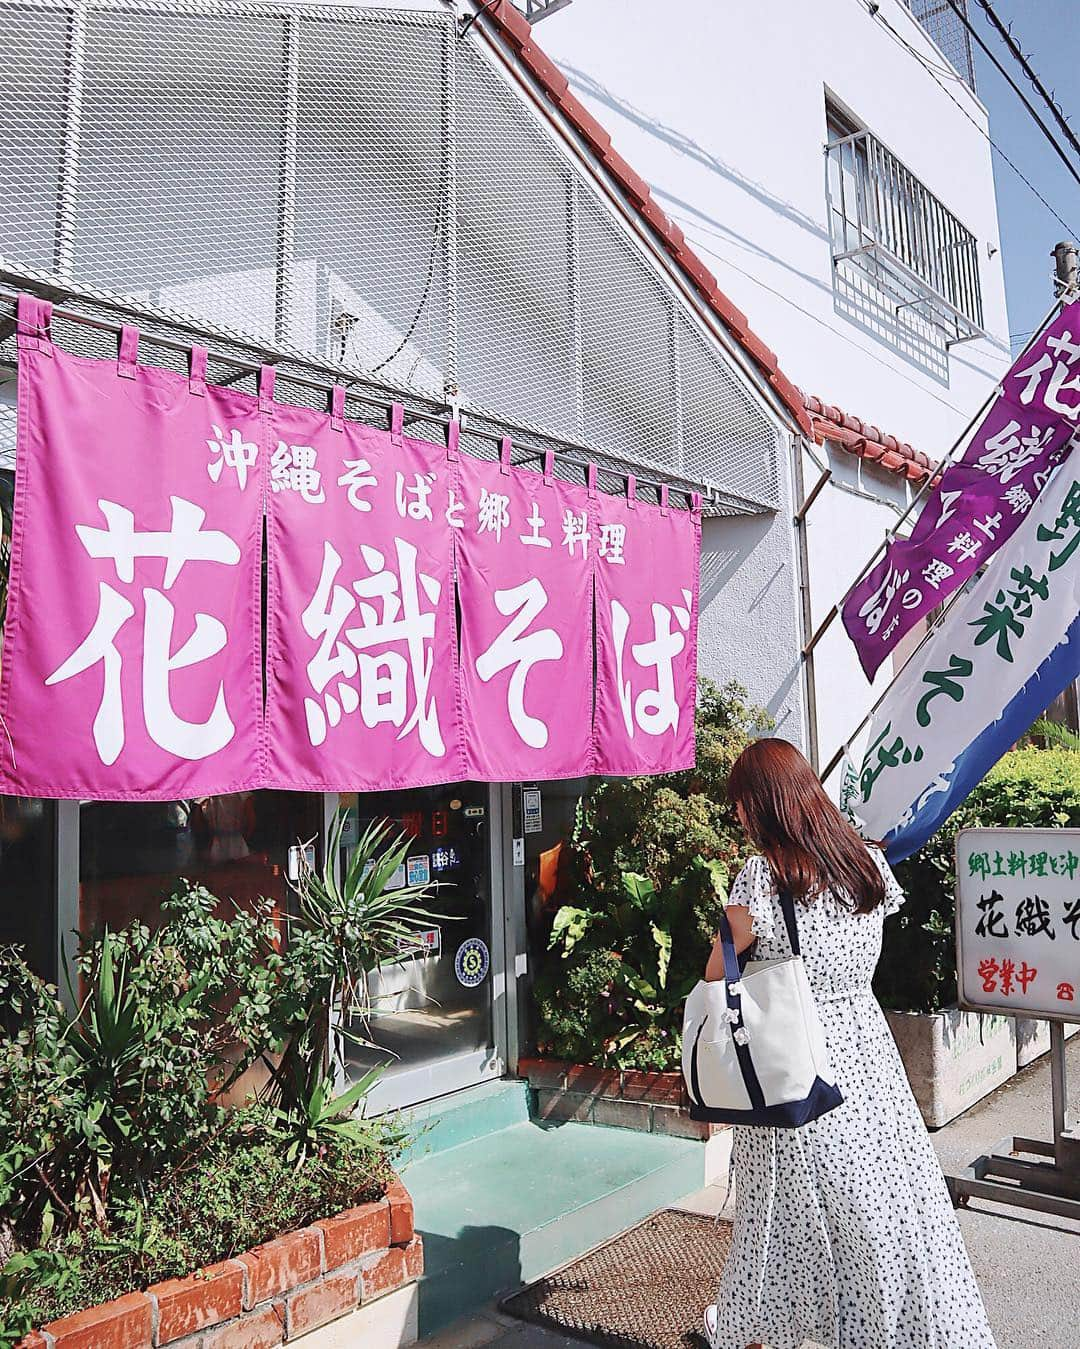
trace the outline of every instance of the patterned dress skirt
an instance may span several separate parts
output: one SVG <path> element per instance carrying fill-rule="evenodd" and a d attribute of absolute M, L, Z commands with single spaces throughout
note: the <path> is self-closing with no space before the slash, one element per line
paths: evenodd
<path fill-rule="evenodd" d="M 732 1161 L 736 1191 L 736 1215 L 732 1246 L 716 1297 L 718 1320 L 713 1349 L 740 1349 L 759 1340 L 771 1349 L 799 1349 L 808 1342 L 830 1349 L 994 1349 L 995 1344 L 944 1179 L 884 1015 L 868 987 L 880 948 L 883 911 L 859 917 L 826 902 L 799 910 L 800 937 L 843 1105 L 800 1129 L 734 1128 Z M 730 896 L 751 909 L 766 957 L 784 954 L 775 944 L 784 941 L 760 869 Z M 898 909 L 903 897 L 890 873 L 886 913 Z"/>

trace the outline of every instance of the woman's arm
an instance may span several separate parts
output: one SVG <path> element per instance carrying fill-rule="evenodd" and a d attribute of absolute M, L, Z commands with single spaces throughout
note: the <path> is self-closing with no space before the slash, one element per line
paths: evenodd
<path fill-rule="evenodd" d="M 752 928 L 752 919 L 748 908 L 740 905 L 728 904 L 724 911 L 731 926 L 736 952 L 740 954 L 754 943 L 755 937 Z M 724 977 L 723 954 L 719 935 L 716 936 L 706 967 L 705 976 L 706 981 L 721 981 Z"/>

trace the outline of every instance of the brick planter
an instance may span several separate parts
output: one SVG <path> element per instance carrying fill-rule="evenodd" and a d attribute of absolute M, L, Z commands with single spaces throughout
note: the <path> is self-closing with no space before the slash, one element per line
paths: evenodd
<path fill-rule="evenodd" d="M 518 1066 L 519 1075 L 526 1078 L 535 1095 L 537 1119 L 571 1121 L 633 1129 L 639 1131 L 705 1140 L 728 1127 L 694 1121 L 689 1118 L 687 1097 L 681 1073 L 608 1070 L 547 1059 L 521 1059 Z"/>
<path fill-rule="evenodd" d="M 22 1342 L 24 1349 L 154 1349 L 166 1345 L 181 1349 L 265 1349 L 303 1339 L 314 1349 L 321 1343 L 344 1343 L 343 1333 L 370 1349 L 395 1349 L 416 1339 L 414 1283 L 423 1271 L 422 1239 L 414 1232 L 412 1202 L 401 1181 L 395 1181 L 384 1198 L 278 1237 L 234 1259 L 227 1260 L 182 1279 L 169 1280 L 45 1325 Z M 402 1306 L 390 1309 L 391 1294 L 401 1295 Z"/>

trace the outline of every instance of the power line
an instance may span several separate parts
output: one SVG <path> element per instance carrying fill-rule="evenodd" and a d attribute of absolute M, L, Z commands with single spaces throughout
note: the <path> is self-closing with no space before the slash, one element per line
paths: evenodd
<path fill-rule="evenodd" d="M 1048 92 L 1040 78 L 1030 64 L 1030 58 L 1026 55 L 1013 35 L 1011 26 L 1004 23 L 998 16 L 989 0 L 976 0 L 1024 71 L 1029 80 L 1044 102 L 1074 150 L 1080 155 L 1080 140 L 1073 131 L 1067 117 L 1058 104 L 1052 91 Z"/>
<path fill-rule="evenodd" d="M 1062 227 L 1070 237 L 1077 237 L 1077 233 L 1043 195 L 1020 168 L 994 140 L 987 130 L 971 114 L 940 79 L 933 64 L 926 60 L 920 52 L 905 40 L 880 11 L 874 0 L 861 0 L 867 7 L 871 17 L 876 19 L 900 45 L 918 60 L 942 90 L 1001 158 Z"/>
<path fill-rule="evenodd" d="M 970 21 L 959 0 L 946 0 L 950 7 L 987 57 L 1015 92 L 1049 143 L 1076 181 L 1080 186 L 1080 172 L 1065 151 L 1022 89 Z"/>

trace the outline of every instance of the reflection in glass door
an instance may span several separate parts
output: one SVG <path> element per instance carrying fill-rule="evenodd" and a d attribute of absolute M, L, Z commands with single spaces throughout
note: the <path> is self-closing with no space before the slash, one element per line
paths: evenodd
<path fill-rule="evenodd" d="M 56 802 L 13 796 L 0 796 L 0 946 L 11 944 L 19 946 L 23 957 L 35 971 L 51 982 L 62 985 L 62 975 L 56 968 L 55 860 L 56 840 Z"/>
<path fill-rule="evenodd" d="M 486 784 L 465 784 L 341 797 L 349 812 L 345 849 L 352 845 L 371 821 L 384 820 L 410 840 L 406 861 L 397 879 L 400 884 L 430 882 L 432 889 L 427 907 L 440 916 L 431 922 L 414 951 L 399 964 L 383 968 L 369 980 L 373 1011 L 368 1027 L 354 1023 L 352 1031 L 369 1039 L 367 1046 L 346 1042 L 350 1076 L 355 1077 L 378 1063 L 386 1068 L 368 1103 L 372 1111 L 415 1104 L 499 1073 L 502 1068 L 494 1033 L 493 992 L 501 973 L 501 924 L 492 929 L 490 792 Z"/>
<path fill-rule="evenodd" d="M 322 828 L 322 796 L 269 790 L 160 803 L 86 802 L 81 805 L 79 824 L 79 931 L 88 936 L 138 920 L 154 928 L 160 920 L 162 904 L 183 876 L 206 886 L 222 902 L 224 915 L 233 903 L 246 907 L 259 899 L 270 899 L 279 913 L 287 911 L 291 898 L 288 874 L 288 851 L 298 843 L 318 837 Z"/>
<path fill-rule="evenodd" d="M 218 915 L 226 919 L 236 907 L 247 908 L 262 900 L 270 900 L 276 917 L 282 919 L 292 906 L 290 851 L 322 835 L 324 803 L 321 794 L 266 790 L 160 803 L 84 802 L 78 816 L 78 930 L 87 938 L 138 921 L 156 929 L 163 917 L 162 903 L 177 887 L 182 877 L 205 886 L 219 900 Z M 269 1077 L 264 1065 L 255 1064 L 234 1084 L 228 1100 L 236 1104 L 264 1088 Z"/>

